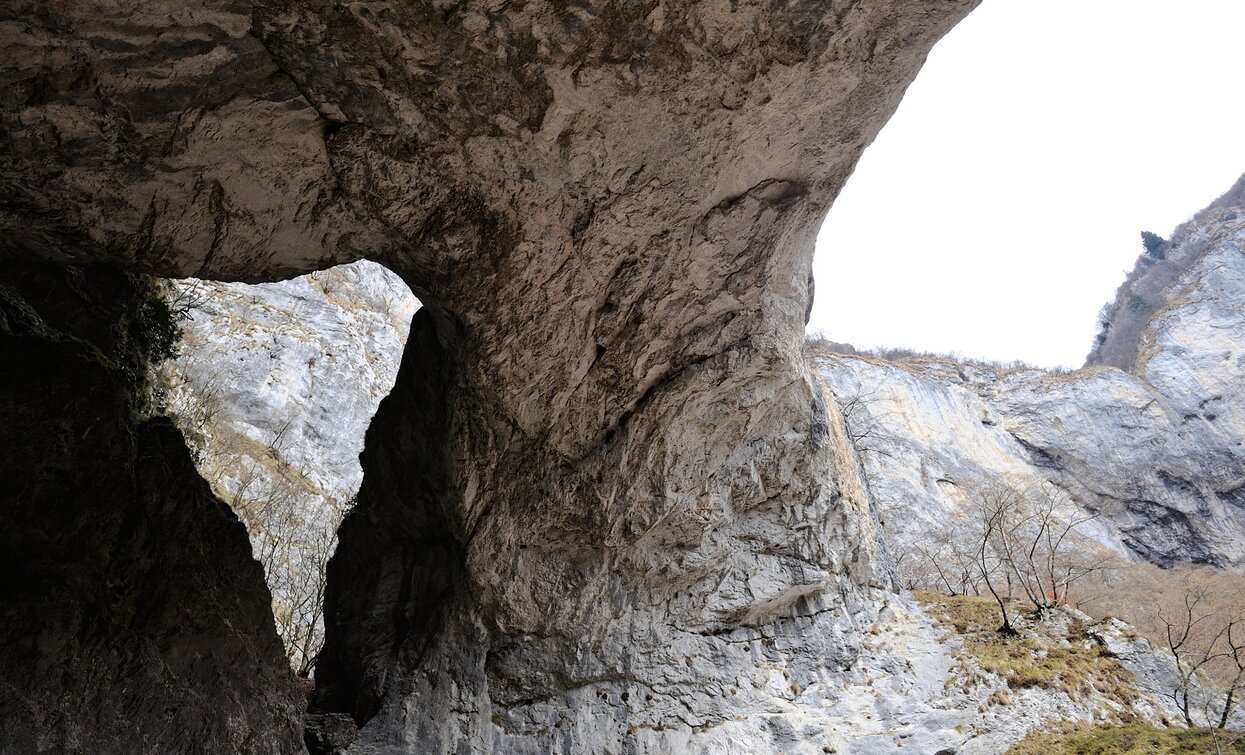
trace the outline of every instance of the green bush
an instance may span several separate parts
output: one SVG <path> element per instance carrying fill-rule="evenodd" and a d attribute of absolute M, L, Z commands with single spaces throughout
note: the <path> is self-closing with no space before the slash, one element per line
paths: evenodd
<path fill-rule="evenodd" d="M 1161 260 L 1165 258 L 1167 243 L 1162 237 L 1148 231 L 1141 231 L 1141 237 L 1145 254 L 1154 259 Z"/>
<path fill-rule="evenodd" d="M 135 343 L 154 367 L 164 361 L 176 357 L 182 334 L 180 321 L 185 319 L 186 314 L 177 312 L 171 307 L 168 300 L 155 282 L 148 281 L 140 304 L 131 325 L 131 335 Z"/>

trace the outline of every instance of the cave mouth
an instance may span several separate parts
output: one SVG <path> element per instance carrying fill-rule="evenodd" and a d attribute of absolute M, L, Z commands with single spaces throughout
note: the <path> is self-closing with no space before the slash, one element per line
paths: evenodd
<path fill-rule="evenodd" d="M 379 264 L 363 260 L 276 283 L 244 284 L 187 279 L 163 281 L 161 288 L 181 323 L 181 337 L 176 356 L 158 366 L 152 380 L 154 404 L 181 429 L 200 474 L 246 525 L 254 557 L 261 563 L 272 598 L 273 619 L 292 668 L 301 677 L 310 677 L 324 640 L 324 598 L 327 564 L 336 547 L 338 526 L 355 505 L 363 474 L 359 462 L 366 432 L 380 402 L 393 388 L 418 301 L 399 276 Z"/>
<path fill-rule="evenodd" d="M 1043 1 L 983 4 L 937 43 L 892 118 L 865 152 L 822 226 L 814 266 L 818 291 L 808 330 L 862 349 L 901 349 L 1009 364 L 1017 360 L 1045 368 L 1082 366 L 1100 328 L 1097 315 L 1143 252 L 1142 230 L 1170 238 L 1172 230 L 1234 183 L 1245 165 L 1245 148 L 1232 125 L 1245 118 L 1245 103 L 1221 95 L 1236 86 L 1233 31 L 1245 23 L 1245 5 L 1217 0 L 1174 11 L 1159 4 L 1104 2 L 1075 8 L 1076 24 Z M 1198 102 L 1199 118 L 1163 118 L 1149 107 Z M 1060 45 L 1059 61 L 1049 59 L 1050 44 Z"/>

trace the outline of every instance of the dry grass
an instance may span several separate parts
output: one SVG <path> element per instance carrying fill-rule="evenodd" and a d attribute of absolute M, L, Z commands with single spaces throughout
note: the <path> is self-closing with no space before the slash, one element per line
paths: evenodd
<path fill-rule="evenodd" d="M 1198 597 L 1199 602 L 1193 616 L 1195 623 L 1183 651 L 1189 659 L 1210 655 L 1216 658 L 1202 668 L 1202 682 L 1213 688 L 1224 689 L 1234 683 L 1237 671 L 1220 633 L 1229 621 L 1245 621 L 1245 582 L 1237 572 L 1209 567 L 1181 567 L 1165 570 L 1149 564 L 1131 564 L 1124 568 L 1103 572 L 1084 586 L 1093 597 L 1083 601 L 1081 608 L 1094 616 L 1117 616 L 1132 626 L 1155 646 L 1157 652 L 1170 656 L 1167 646 L 1166 621 L 1178 623 L 1185 614 L 1187 597 Z"/>
<path fill-rule="evenodd" d="M 1096 694 L 1114 702 L 1124 709 L 1116 715 L 1123 720 L 1134 720 L 1130 710 L 1138 695 L 1131 673 L 1112 658 L 1087 632 L 1088 626 L 1074 618 L 1067 619 L 1066 628 L 1037 623 L 1024 617 L 1024 607 L 1017 602 L 1009 609 L 1020 632 L 1019 636 L 1003 636 L 997 631 L 1002 619 L 992 598 L 971 596 L 949 596 L 938 593 L 919 591 L 912 594 L 941 623 L 963 637 L 959 683 L 970 685 L 976 682 L 976 668 L 1005 680 L 1010 689 L 1037 688 L 1063 692 L 1075 699 L 1086 699 Z"/>
<path fill-rule="evenodd" d="M 1077 726 L 1044 733 L 1035 732 L 1007 751 L 1007 755 L 1201 755 L 1219 753 L 1226 755 L 1245 755 L 1245 732 L 1221 731 L 1217 732 L 1207 729 L 1160 729 L 1134 724 L 1122 726 Z"/>

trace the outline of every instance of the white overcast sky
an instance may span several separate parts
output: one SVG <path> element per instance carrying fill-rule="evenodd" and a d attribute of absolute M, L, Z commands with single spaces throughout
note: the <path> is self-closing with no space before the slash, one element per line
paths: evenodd
<path fill-rule="evenodd" d="M 815 263 L 816 297 L 809 329 L 862 348 L 894 346 L 1008 361 L 1020 359 L 1044 366 L 1080 366 L 1094 335 L 1097 310 L 1110 298 L 1141 250 L 1139 232 L 1147 229 L 1163 235 L 1228 189 L 1245 169 L 1245 0 L 987 0 L 938 44 L 892 119 L 866 152 L 829 215 L 819 237 Z"/>

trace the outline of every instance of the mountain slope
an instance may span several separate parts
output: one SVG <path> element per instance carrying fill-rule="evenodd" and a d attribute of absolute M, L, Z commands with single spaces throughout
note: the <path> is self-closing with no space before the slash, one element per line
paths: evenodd
<path fill-rule="evenodd" d="M 1245 185 L 1244 181 L 1176 233 L 1165 264 L 1180 270 L 1163 289 L 1151 318 L 1141 328 L 1134 371 L 1095 365 L 1067 374 L 1030 369 L 1006 369 L 933 358 L 886 360 L 814 349 L 814 367 L 843 405 L 877 504 L 891 515 L 887 525 L 900 550 L 963 506 L 968 486 L 993 479 L 1052 483 L 1097 520 L 1089 527 L 1091 536 L 1104 547 L 1161 565 L 1194 563 L 1245 568 L 1245 296 Z"/>

